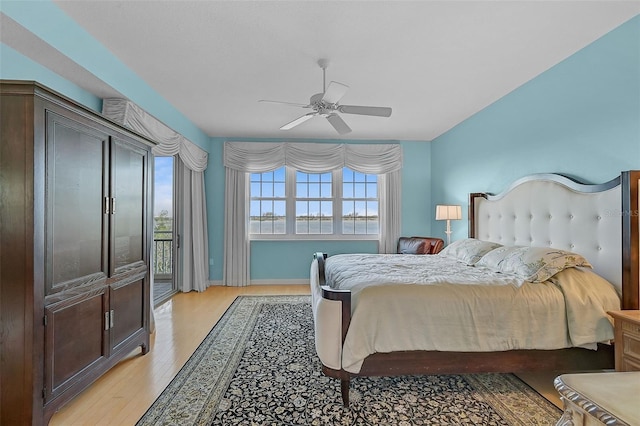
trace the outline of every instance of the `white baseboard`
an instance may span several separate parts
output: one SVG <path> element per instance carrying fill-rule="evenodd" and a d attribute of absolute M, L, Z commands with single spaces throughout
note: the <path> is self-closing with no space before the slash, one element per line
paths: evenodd
<path fill-rule="evenodd" d="M 263 279 L 261 280 L 251 280 L 249 285 L 310 285 L 309 279 Z M 222 280 L 209 280 L 209 286 L 224 286 Z"/>
<path fill-rule="evenodd" d="M 251 280 L 249 285 L 310 285 L 309 279 L 263 279 L 261 280 Z"/>

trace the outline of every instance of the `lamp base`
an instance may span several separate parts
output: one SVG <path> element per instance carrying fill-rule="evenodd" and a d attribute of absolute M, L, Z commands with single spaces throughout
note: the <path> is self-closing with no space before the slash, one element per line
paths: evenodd
<path fill-rule="evenodd" d="M 445 233 L 447 236 L 447 245 L 451 244 L 450 243 L 450 239 L 452 231 L 451 230 L 450 225 L 450 221 L 448 218 L 446 221 L 446 229 Z"/>

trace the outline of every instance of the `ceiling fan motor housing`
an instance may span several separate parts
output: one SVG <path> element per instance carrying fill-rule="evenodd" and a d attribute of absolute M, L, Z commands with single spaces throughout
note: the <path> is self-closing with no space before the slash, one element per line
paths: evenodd
<path fill-rule="evenodd" d="M 332 111 L 338 110 L 337 104 L 331 104 L 323 101 L 324 93 L 318 93 L 313 95 L 310 99 L 310 107 L 320 115 L 324 116 L 328 115 Z"/>

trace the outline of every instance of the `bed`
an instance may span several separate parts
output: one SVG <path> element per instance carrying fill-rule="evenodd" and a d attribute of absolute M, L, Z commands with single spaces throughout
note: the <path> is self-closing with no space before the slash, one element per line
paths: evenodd
<path fill-rule="evenodd" d="M 350 379 L 359 376 L 389 376 L 415 374 L 454 374 L 487 372 L 570 371 L 614 368 L 613 325 L 605 311 L 619 309 L 638 309 L 638 244 L 638 207 L 640 171 L 630 171 L 605 184 L 585 184 L 557 174 L 541 174 L 523 177 L 500 194 L 473 193 L 469 195 L 469 238 L 454 242 L 439 254 L 418 256 L 356 254 L 329 256 L 318 251 L 312 260 L 310 278 L 316 347 L 324 375 L 340 379 L 343 404 L 348 407 Z M 545 262 L 537 262 L 542 252 Z"/>

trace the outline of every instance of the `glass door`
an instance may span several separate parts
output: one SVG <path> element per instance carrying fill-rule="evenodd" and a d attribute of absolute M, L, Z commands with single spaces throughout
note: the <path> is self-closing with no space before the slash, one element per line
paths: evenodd
<path fill-rule="evenodd" d="M 177 223 L 174 205 L 175 185 L 175 157 L 164 157 L 156 156 L 154 172 L 154 212 L 153 235 L 153 260 L 154 276 L 153 289 L 154 307 L 166 301 L 177 292 L 176 279 L 177 244 L 175 224 Z"/>

